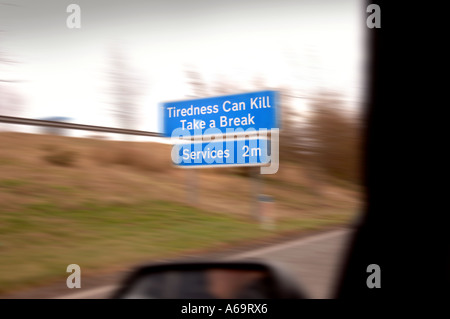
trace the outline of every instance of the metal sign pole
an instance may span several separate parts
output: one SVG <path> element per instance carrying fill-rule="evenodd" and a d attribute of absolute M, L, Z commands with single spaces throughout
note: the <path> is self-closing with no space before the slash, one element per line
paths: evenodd
<path fill-rule="evenodd" d="M 261 218 L 259 210 L 260 209 L 259 204 L 259 194 L 261 193 L 262 183 L 261 185 L 261 180 L 259 172 L 259 167 L 254 167 L 256 168 L 251 168 L 251 175 L 252 193 L 252 198 L 254 202 L 253 206 L 251 209 L 251 215 L 254 220 L 259 221 L 260 221 Z"/>
<path fill-rule="evenodd" d="M 188 170 L 187 175 L 187 194 L 188 198 L 187 199 L 191 204 L 192 205 L 198 205 L 198 190 L 197 192 L 198 186 L 198 179 L 196 170 L 192 169 L 193 170 Z"/>

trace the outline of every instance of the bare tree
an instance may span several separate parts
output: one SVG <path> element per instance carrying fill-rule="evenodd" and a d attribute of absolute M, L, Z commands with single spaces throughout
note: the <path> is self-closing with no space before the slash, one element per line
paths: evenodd
<path fill-rule="evenodd" d="M 112 112 L 118 123 L 120 128 L 137 129 L 138 123 L 140 116 L 140 109 L 137 100 L 142 91 L 142 84 L 134 74 L 132 69 L 129 64 L 122 51 L 116 49 L 111 52 L 111 68 L 109 72 L 109 75 L 112 86 L 112 94 L 114 98 Z"/>
<path fill-rule="evenodd" d="M 22 82 L 13 78 L 2 76 L 0 79 L 0 114 L 4 115 L 13 116 L 20 116 L 24 109 L 24 102 L 23 98 L 19 92 L 14 88 L 14 84 Z M 3 73 L 4 70 L 17 62 L 10 58 L 8 58 L 4 52 L 0 51 L 0 73 Z"/>
<path fill-rule="evenodd" d="M 310 126 L 309 132 L 312 142 L 310 145 L 310 150 L 311 158 L 323 172 L 330 176 L 355 183 L 359 183 L 359 177 L 361 150 L 361 128 L 357 118 L 351 118 L 345 110 L 342 98 L 339 94 L 328 92 L 324 92 L 312 101 L 312 107 L 313 113 L 309 120 Z"/>
<path fill-rule="evenodd" d="M 189 96 L 191 97 L 195 97 L 200 98 L 206 96 L 208 91 L 208 87 L 202 76 L 200 72 L 195 69 L 192 65 L 190 65 L 185 67 L 185 71 L 186 80 L 188 84 L 190 89 L 190 93 Z"/>
<path fill-rule="evenodd" d="M 17 91 L 10 87 L 4 84 L 0 84 L 0 114 L 8 116 L 22 116 L 24 108 L 24 101 L 22 96 Z"/>
<path fill-rule="evenodd" d="M 292 105 L 291 99 L 286 89 L 279 89 L 279 108 L 281 111 L 281 118 L 280 145 L 280 160 L 285 161 L 291 161 L 298 162 L 300 154 L 300 134 L 302 133 L 300 129 L 300 121 L 298 112 L 296 112 Z"/>
<path fill-rule="evenodd" d="M 17 116 L 21 116 L 24 110 L 24 106 L 25 106 L 23 97 L 15 87 L 14 89 L 14 85 L 22 82 L 21 80 L 4 75 L 5 71 L 8 67 L 12 66 L 18 62 L 8 57 L 6 53 L 0 49 L 0 115 Z M 20 5 L 14 4 L 5 3 L 1 3 L 2 9 L 7 12 L 7 9 L 15 7 L 20 7 Z M 0 30 L 1 33 L 4 30 Z"/>

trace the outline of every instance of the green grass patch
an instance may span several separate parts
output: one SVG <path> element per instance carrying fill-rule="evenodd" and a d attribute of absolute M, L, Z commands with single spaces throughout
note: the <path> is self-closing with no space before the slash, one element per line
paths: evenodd
<path fill-rule="evenodd" d="M 157 258 L 174 257 L 182 252 L 217 248 L 224 244 L 236 244 L 273 234 L 263 229 L 252 220 L 241 217 L 205 211 L 182 205 L 164 201 L 153 201 L 138 205 L 126 205 L 104 206 L 90 203 L 79 209 L 62 210 L 56 206 L 46 203 L 31 205 L 20 212 L 0 212 L 0 288 L 0 292 L 66 277 L 66 266 L 73 263 L 81 265 L 84 274 L 100 269 L 104 270 L 112 267 L 129 265 L 139 261 Z M 338 222 L 343 222 L 339 214 L 323 214 L 315 218 L 292 218 L 280 221 L 275 232 L 308 229 L 316 229 Z"/>
<path fill-rule="evenodd" d="M 19 187 L 30 184 L 29 183 L 28 181 L 27 181 L 15 179 L 2 179 L 4 180 L 0 180 L 0 188 L 7 189 L 14 189 L 18 187 Z"/>
<path fill-rule="evenodd" d="M 0 157 L 0 166 L 16 165 L 20 164 L 20 162 L 19 160 L 10 158 Z"/>

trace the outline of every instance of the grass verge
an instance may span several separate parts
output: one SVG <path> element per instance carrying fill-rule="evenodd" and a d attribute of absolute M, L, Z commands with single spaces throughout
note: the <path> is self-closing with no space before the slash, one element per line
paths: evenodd
<path fill-rule="evenodd" d="M 142 204 L 106 206 L 91 204 L 83 208 L 63 210 L 50 204 L 30 205 L 24 211 L 0 212 L 0 293 L 5 293 L 13 290 L 40 284 L 53 280 L 67 277 L 66 269 L 68 265 L 74 263 L 80 265 L 84 274 L 92 274 L 99 270 L 112 269 L 144 260 L 173 257 L 185 252 L 212 250 L 226 246 L 294 230 L 304 230 L 319 229 L 330 225 L 347 223 L 352 216 L 344 211 L 324 211 L 314 217 L 291 217 L 278 220 L 276 229 L 272 231 L 263 230 L 258 224 L 249 219 L 231 214 L 214 213 L 166 201 L 150 201 Z"/>

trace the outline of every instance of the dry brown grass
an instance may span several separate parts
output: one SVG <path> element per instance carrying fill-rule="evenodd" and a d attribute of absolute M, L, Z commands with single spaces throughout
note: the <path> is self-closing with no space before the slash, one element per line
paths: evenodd
<path fill-rule="evenodd" d="M 165 188 L 164 183 L 173 183 L 179 173 L 170 163 L 169 150 L 170 146 L 153 143 L 129 143 L 45 135 L 39 135 L 19 133 L 0 133 L 0 200 L 3 209 L 18 209 L 23 206 L 49 202 L 65 206 L 78 206 L 88 201 L 103 202 L 124 202 L 129 203 L 144 199 L 160 198 L 159 190 Z M 68 166 L 54 165 L 46 160 L 47 155 L 61 150 L 70 150 L 77 154 L 76 165 Z"/>
<path fill-rule="evenodd" d="M 166 172 L 172 169 L 170 162 L 166 159 L 170 159 L 170 147 L 166 145 L 153 145 L 156 143 L 139 143 L 139 145 L 131 143 L 127 144 L 123 142 L 115 142 L 109 143 L 106 140 L 104 143 L 100 143 L 97 147 L 93 148 L 91 154 L 94 161 L 101 165 L 122 165 L 136 168 L 144 171 L 157 172 Z"/>
<path fill-rule="evenodd" d="M 131 204 L 149 200 L 167 200 L 191 205 L 190 193 L 192 173 L 197 181 L 198 206 L 207 210 L 243 215 L 249 215 L 255 204 L 255 185 L 253 179 L 244 176 L 232 168 L 200 169 L 193 172 L 188 169 L 181 169 L 173 166 L 170 157 L 171 145 L 155 143 L 128 142 L 18 133 L 0 133 L 0 202 L 3 210 L 17 210 L 30 205 L 45 205 L 49 204 L 64 208 L 76 208 L 93 202 L 109 205 Z M 276 201 L 276 208 L 278 216 L 289 216 L 301 214 L 314 214 L 327 203 L 327 207 L 356 207 L 359 202 L 359 196 L 357 192 L 325 184 L 319 198 L 311 189 L 311 181 L 302 167 L 282 163 L 277 174 L 260 176 L 257 191 L 274 197 Z M 61 150 L 70 150 L 76 154 L 76 165 L 68 166 L 53 165 L 44 159 L 47 154 Z"/>

